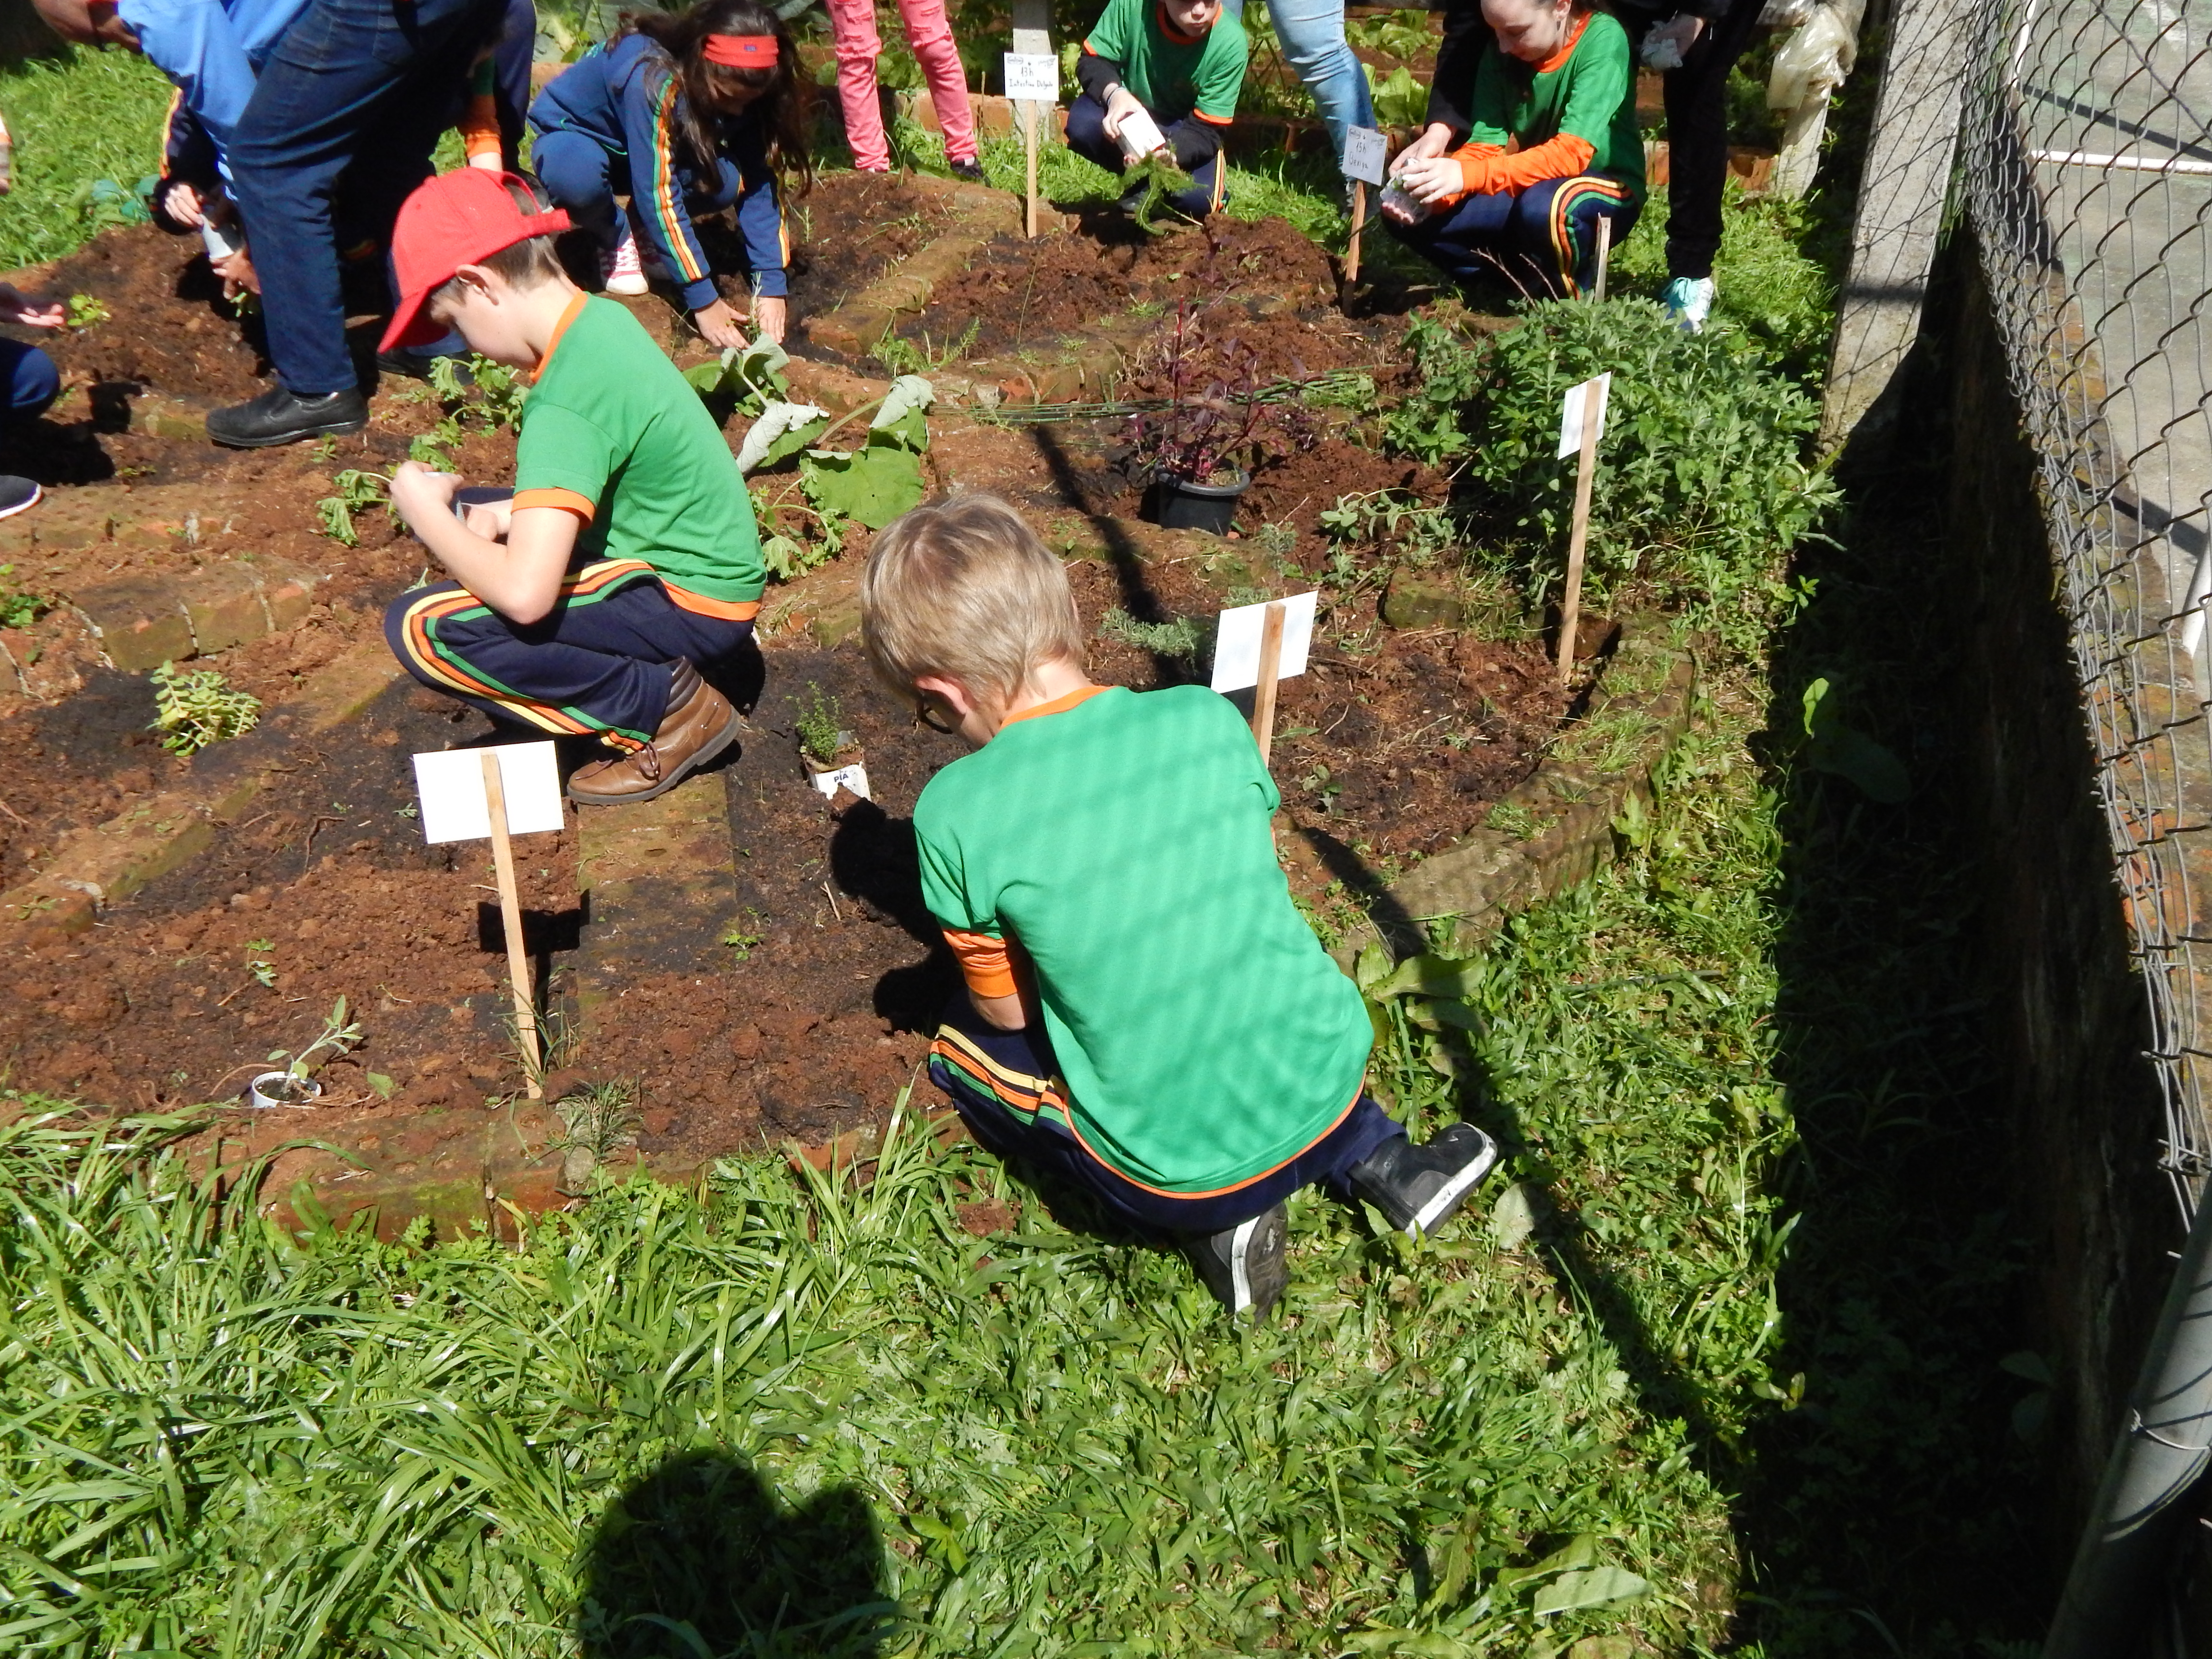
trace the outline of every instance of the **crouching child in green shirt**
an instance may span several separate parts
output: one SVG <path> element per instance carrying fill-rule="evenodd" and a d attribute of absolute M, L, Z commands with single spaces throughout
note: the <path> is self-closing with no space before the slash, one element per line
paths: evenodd
<path fill-rule="evenodd" d="M 592 738 L 612 753 L 574 772 L 567 793 L 580 803 L 615 804 L 652 799 L 724 751 L 740 729 L 738 711 L 700 672 L 758 672 L 753 629 L 765 577 L 750 501 L 730 452 L 700 398 L 639 323 L 617 301 L 585 296 L 562 272 L 550 238 L 571 226 L 520 176 L 463 169 L 428 181 L 401 208 L 391 247 L 401 294 L 383 348 L 406 347 L 453 328 L 482 356 L 529 373 L 511 500 L 470 507 L 465 524 L 453 509 L 459 477 L 405 463 L 392 478 L 393 507 L 455 580 L 404 593 L 386 610 L 386 638 L 418 681 L 504 719 L 558 736 Z"/>
<path fill-rule="evenodd" d="M 1363 1090 L 1372 1030 L 1358 992 L 1327 955 L 1292 903 L 1269 829 L 1279 799 L 1249 727 L 1229 701 L 1197 685 L 1139 694 L 1087 680 L 1077 610 L 1062 568 L 1012 507 L 975 494 L 908 513 L 878 537 L 860 583 L 866 644 L 878 672 L 975 746 L 929 781 L 914 814 L 923 891 L 966 980 L 934 1042 L 930 1071 L 983 1146 L 1079 1185 L 1140 1231 L 1180 1239 L 1207 1285 L 1231 1312 L 1263 1316 L 1284 1290 L 1287 1194 L 1311 1182 L 1372 1204 L 1409 1235 L 1431 1232 L 1455 1212 L 1497 1161 L 1490 1139 L 1462 1122 L 1419 1148 Z"/>

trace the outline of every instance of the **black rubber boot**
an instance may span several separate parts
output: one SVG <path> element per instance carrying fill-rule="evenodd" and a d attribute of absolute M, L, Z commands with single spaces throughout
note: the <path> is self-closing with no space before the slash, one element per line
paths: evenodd
<path fill-rule="evenodd" d="M 1424 1146 L 1416 1146 L 1405 1138 L 1395 1136 L 1347 1173 L 1348 1182 L 1358 1195 L 1382 1212 L 1394 1227 L 1413 1237 L 1431 1234 L 1451 1217 L 1498 1163 L 1498 1151 L 1493 1140 L 1470 1123 L 1454 1124 Z"/>
<path fill-rule="evenodd" d="M 1287 1210 L 1279 1203 L 1259 1216 L 1226 1231 L 1190 1241 L 1188 1247 L 1202 1281 L 1232 1316 L 1249 1311 L 1255 1319 L 1265 1318 L 1281 1297 L 1286 1285 Z"/>
<path fill-rule="evenodd" d="M 301 397 L 280 386 L 246 403 L 214 410 L 206 418 L 207 434 L 215 444 L 240 448 L 273 447 L 325 434 L 346 434 L 363 429 L 368 422 L 368 403 L 357 388 L 313 397 Z"/>

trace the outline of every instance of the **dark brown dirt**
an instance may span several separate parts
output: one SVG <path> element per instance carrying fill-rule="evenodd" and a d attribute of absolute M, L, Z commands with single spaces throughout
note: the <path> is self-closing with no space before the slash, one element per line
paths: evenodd
<path fill-rule="evenodd" d="M 1280 218 L 1247 222 L 1218 216 L 1204 225 L 1182 225 L 1154 238 L 1115 213 L 1096 211 L 1033 242 L 1012 236 L 997 238 L 969 269 L 938 287 L 926 312 L 902 325 L 901 333 L 919 341 L 925 332 L 934 347 L 966 339 L 965 355 L 981 358 L 1048 347 L 1060 336 L 1090 325 L 1170 314 L 1182 306 L 1231 307 L 1249 316 L 1258 308 L 1274 317 L 1334 313 L 1334 279 L 1327 255 Z"/>
<path fill-rule="evenodd" d="M 0 700 L 0 736 L 26 763 L 0 797 L 0 883 L 33 870 L 70 833 L 160 793 L 269 758 L 292 769 L 202 856 L 103 913 L 100 927 L 0 966 L 0 1065 L 13 1085 L 128 1108 L 189 1103 L 234 1092 L 270 1050 L 307 1042 L 341 994 L 366 1030 L 362 1049 L 327 1070 L 327 1101 L 287 1131 L 331 1134 L 363 1151 L 432 1144 L 518 1086 L 488 852 L 421 845 L 407 755 L 493 738 L 489 721 L 401 682 L 353 726 L 289 750 L 268 730 L 181 763 L 149 742 L 147 684 L 69 656 L 57 635 L 53 690 Z M 785 1137 L 812 1144 L 880 1117 L 914 1073 L 955 975 L 918 896 L 908 817 L 927 778 L 959 751 L 876 687 L 850 641 L 828 651 L 793 629 L 767 641 L 767 682 L 742 750 L 720 768 L 734 848 L 728 888 L 645 918 L 592 914 L 581 898 L 576 830 L 519 845 L 529 942 L 553 1006 L 596 990 L 568 1077 L 641 1080 L 640 1151 L 668 1171 Z M 337 446 L 243 455 L 118 429 L 114 396 L 224 401 L 258 389 L 256 353 L 198 289 L 191 245 L 143 229 L 112 233 L 52 273 L 49 292 L 98 294 L 115 317 L 55 344 L 72 390 L 28 453 L 56 489 L 17 577 L 64 584 L 114 570 L 175 571 L 238 552 L 274 552 L 328 577 L 307 623 L 206 663 L 272 703 L 347 647 L 375 638 L 381 607 L 422 569 L 422 550 L 371 507 L 350 550 L 318 533 L 314 505 L 341 466 L 388 467 L 442 412 L 411 385 L 379 389 L 371 432 Z M 1534 647 L 1380 628 L 1371 586 L 1328 599 L 1312 669 L 1283 688 L 1276 752 L 1294 884 L 1304 896 L 1378 878 L 1481 821 L 1488 802 L 1526 775 L 1563 708 Z M 1195 667 L 1098 634 L 1109 608 L 1156 623 L 1312 585 L 1328 555 L 1316 515 L 1343 495 L 1389 488 L 1438 501 L 1443 480 L 1385 458 L 1336 416 L 1315 446 L 1261 466 L 1239 522 L 1289 527 L 1265 557 L 1249 537 L 1174 558 L 1082 558 L 1071 566 L 1101 678 L 1146 687 L 1187 678 Z M 1328 259 L 1283 225 L 1223 223 L 1127 247 L 1064 234 L 1035 249 L 1050 329 L 1147 307 L 1163 319 L 1204 261 L 1224 280 L 1215 321 L 1242 325 L 1278 374 L 1389 360 L 1328 302 Z M 1113 423 L 1010 430 L 944 419 L 929 463 L 937 485 L 1004 489 L 1067 547 L 1094 546 L 1139 509 Z M 852 175 L 827 179 L 813 198 L 801 302 L 829 304 L 925 240 L 936 198 Z M 792 701 L 816 684 L 837 699 L 865 748 L 875 800 L 825 803 L 799 766 Z M 994 250 L 928 322 L 1002 315 L 1011 265 Z M 465 476 L 507 477 L 512 435 L 472 431 L 455 452 Z M 143 518 L 137 540 L 53 537 L 78 519 Z M 811 585 L 849 587 L 862 537 Z"/>
<path fill-rule="evenodd" d="M 810 193 L 793 198 L 787 209 L 787 224 L 794 242 L 789 269 L 792 312 L 796 319 L 828 312 L 935 238 L 951 216 L 945 198 L 902 179 L 899 176 L 842 173 L 822 176 Z"/>

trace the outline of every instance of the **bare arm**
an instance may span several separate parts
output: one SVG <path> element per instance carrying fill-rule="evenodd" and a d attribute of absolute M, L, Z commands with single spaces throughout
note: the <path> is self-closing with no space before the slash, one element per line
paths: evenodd
<path fill-rule="evenodd" d="M 403 464 L 392 478 L 392 501 L 404 521 L 458 581 L 507 619 L 525 626 L 542 620 L 554 610 L 581 526 L 578 515 L 559 507 L 530 507 L 513 512 L 504 542 L 478 535 L 453 517 L 450 501 L 459 480 L 410 463 Z"/>

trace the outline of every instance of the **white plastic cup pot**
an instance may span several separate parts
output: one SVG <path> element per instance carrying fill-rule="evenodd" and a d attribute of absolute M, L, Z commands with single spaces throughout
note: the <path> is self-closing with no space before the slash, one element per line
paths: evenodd
<path fill-rule="evenodd" d="M 1117 141 L 1128 161 L 1133 164 L 1141 161 L 1165 146 L 1164 137 L 1148 112 L 1140 108 L 1132 112 L 1120 121 Z"/>
<path fill-rule="evenodd" d="M 1395 182 L 1384 189 L 1381 198 L 1381 209 L 1385 216 L 1401 223 L 1412 224 L 1419 223 L 1430 216 L 1432 211 L 1431 205 L 1421 201 Z"/>
<path fill-rule="evenodd" d="M 288 1071 L 272 1071 L 256 1075 L 247 1087 L 246 1104 L 258 1109 L 311 1104 L 322 1094 L 322 1085 L 310 1078 L 296 1078 Z"/>

